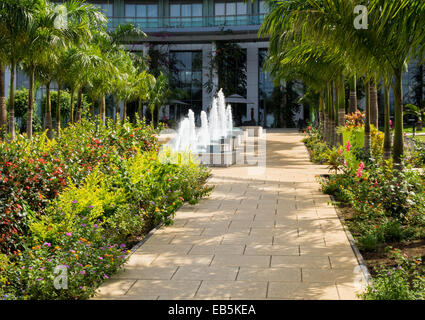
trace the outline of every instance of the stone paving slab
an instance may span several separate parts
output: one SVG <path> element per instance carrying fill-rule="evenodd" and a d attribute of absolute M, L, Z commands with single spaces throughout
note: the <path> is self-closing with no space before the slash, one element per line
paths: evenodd
<path fill-rule="evenodd" d="M 266 168 L 251 166 L 235 166 L 228 168 L 214 168 L 209 183 L 215 186 L 212 194 L 194 206 L 185 205 L 177 212 L 174 225 L 160 228 L 140 246 L 130 258 L 124 269 L 102 285 L 95 299 L 214 299 L 218 300 L 241 299 L 253 300 L 274 299 L 280 300 L 305 299 L 356 299 L 357 288 L 356 284 L 360 276 L 358 263 L 334 208 L 330 204 L 330 197 L 323 194 L 315 176 L 329 172 L 325 166 L 314 165 L 309 160 L 308 153 L 301 141 L 302 136 L 292 130 L 268 130 L 267 135 Z"/>

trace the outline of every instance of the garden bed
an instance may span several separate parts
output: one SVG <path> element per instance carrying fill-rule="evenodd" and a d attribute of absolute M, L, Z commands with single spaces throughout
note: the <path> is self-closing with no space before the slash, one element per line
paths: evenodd
<path fill-rule="evenodd" d="M 93 296 L 98 286 L 121 268 L 133 247 L 151 230 L 160 224 L 172 224 L 175 212 L 186 202 L 194 204 L 211 190 L 204 184 L 209 175 L 208 169 L 190 160 L 190 156 L 184 154 L 180 157 L 170 153 L 160 155 L 156 130 L 139 120 L 135 126 L 129 123 L 121 124 L 109 121 L 105 127 L 98 122 L 84 120 L 63 130 L 60 140 L 47 141 L 44 134 L 36 134 L 31 141 L 20 135 L 12 144 L 5 140 L 0 142 L 0 299 L 86 299 Z"/>
<path fill-rule="evenodd" d="M 411 165 L 419 161 L 404 162 L 401 170 L 394 168 L 390 162 L 384 162 L 382 158 L 382 134 L 375 131 L 372 135 L 371 156 L 366 155 L 361 147 L 351 145 L 348 140 L 345 146 L 331 147 L 324 143 L 320 132 L 310 128 L 308 137 L 304 140 L 312 155 L 311 160 L 316 163 L 324 163 L 329 165 L 330 174 L 322 176 L 320 180 L 323 192 L 331 196 L 339 214 L 353 237 L 373 278 L 371 283 L 362 295 L 362 299 L 425 299 L 425 269 L 422 262 L 425 257 L 425 177 L 421 171 Z M 415 157 L 414 151 L 410 159 Z M 316 145 L 322 146 L 316 149 Z"/>
<path fill-rule="evenodd" d="M 380 244 L 372 251 L 359 248 L 359 250 L 368 269 L 372 276 L 377 276 L 377 271 L 375 271 L 381 267 L 390 268 L 397 266 L 392 255 L 392 249 L 388 250 L 391 248 L 400 250 L 401 254 L 405 254 L 410 257 L 421 257 L 424 262 L 425 260 L 425 239 L 420 239 L 418 240 L 402 241 L 382 243 Z M 346 226 L 350 231 L 353 234 L 359 235 L 359 231 L 354 228 L 354 217 L 356 214 L 355 210 L 347 204 L 336 202 L 335 206 L 338 215 L 342 217 Z"/>

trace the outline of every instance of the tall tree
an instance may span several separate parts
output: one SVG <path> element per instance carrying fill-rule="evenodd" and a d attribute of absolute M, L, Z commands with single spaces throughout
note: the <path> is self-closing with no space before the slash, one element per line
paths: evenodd
<path fill-rule="evenodd" d="M 21 62 L 25 56 L 29 45 L 27 34 L 34 23 L 36 9 L 41 0 L 22 0 L 18 1 L 14 0 L 2 0 L 0 3 L 0 18 L 2 42 L 6 44 L 6 51 L 4 49 L 5 59 L 10 70 L 9 103 L 9 127 L 8 129 L 12 139 L 15 139 L 15 112 L 14 108 L 15 104 L 15 74 L 17 64 Z"/>

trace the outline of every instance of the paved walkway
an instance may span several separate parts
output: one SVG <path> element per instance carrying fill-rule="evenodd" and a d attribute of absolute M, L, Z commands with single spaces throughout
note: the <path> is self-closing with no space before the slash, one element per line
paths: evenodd
<path fill-rule="evenodd" d="M 246 167 L 213 168 L 213 176 L 209 182 L 217 186 L 210 196 L 194 206 L 184 206 L 177 212 L 174 225 L 157 230 L 131 257 L 124 270 L 105 283 L 100 289 L 97 299 L 340 299 L 355 299 L 355 280 L 359 277 L 357 261 L 333 207 L 328 205 L 329 197 L 321 193 L 315 175 L 328 172 L 326 167 L 311 164 L 306 149 L 301 141 L 302 137 L 296 131 L 276 130 L 267 132 L 267 167 L 263 173 L 256 175 Z"/>

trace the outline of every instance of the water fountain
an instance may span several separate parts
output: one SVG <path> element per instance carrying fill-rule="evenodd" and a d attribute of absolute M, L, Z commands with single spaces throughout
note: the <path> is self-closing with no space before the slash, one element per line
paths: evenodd
<path fill-rule="evenodd" d="M 224 93 L 220 90 L 215 98 L 213 99 L 211 109 L 208 114 L 204 111 L 201 112 L 201 127 L 196 129 L 195 122 L 195 116 L 193 111 L 189 110 L 188 115 L 180 123 L 177 136 L 166 145 L 173 151 L 178 152 L 188 151 L 199 157 L 201 163 L 211 166 L 229 166 L 236 163 L 236 154 L 241 145 L 243 131 L 238 128 L 233 127 L 232 109 L 229 104 L 226 108 Z"/>

